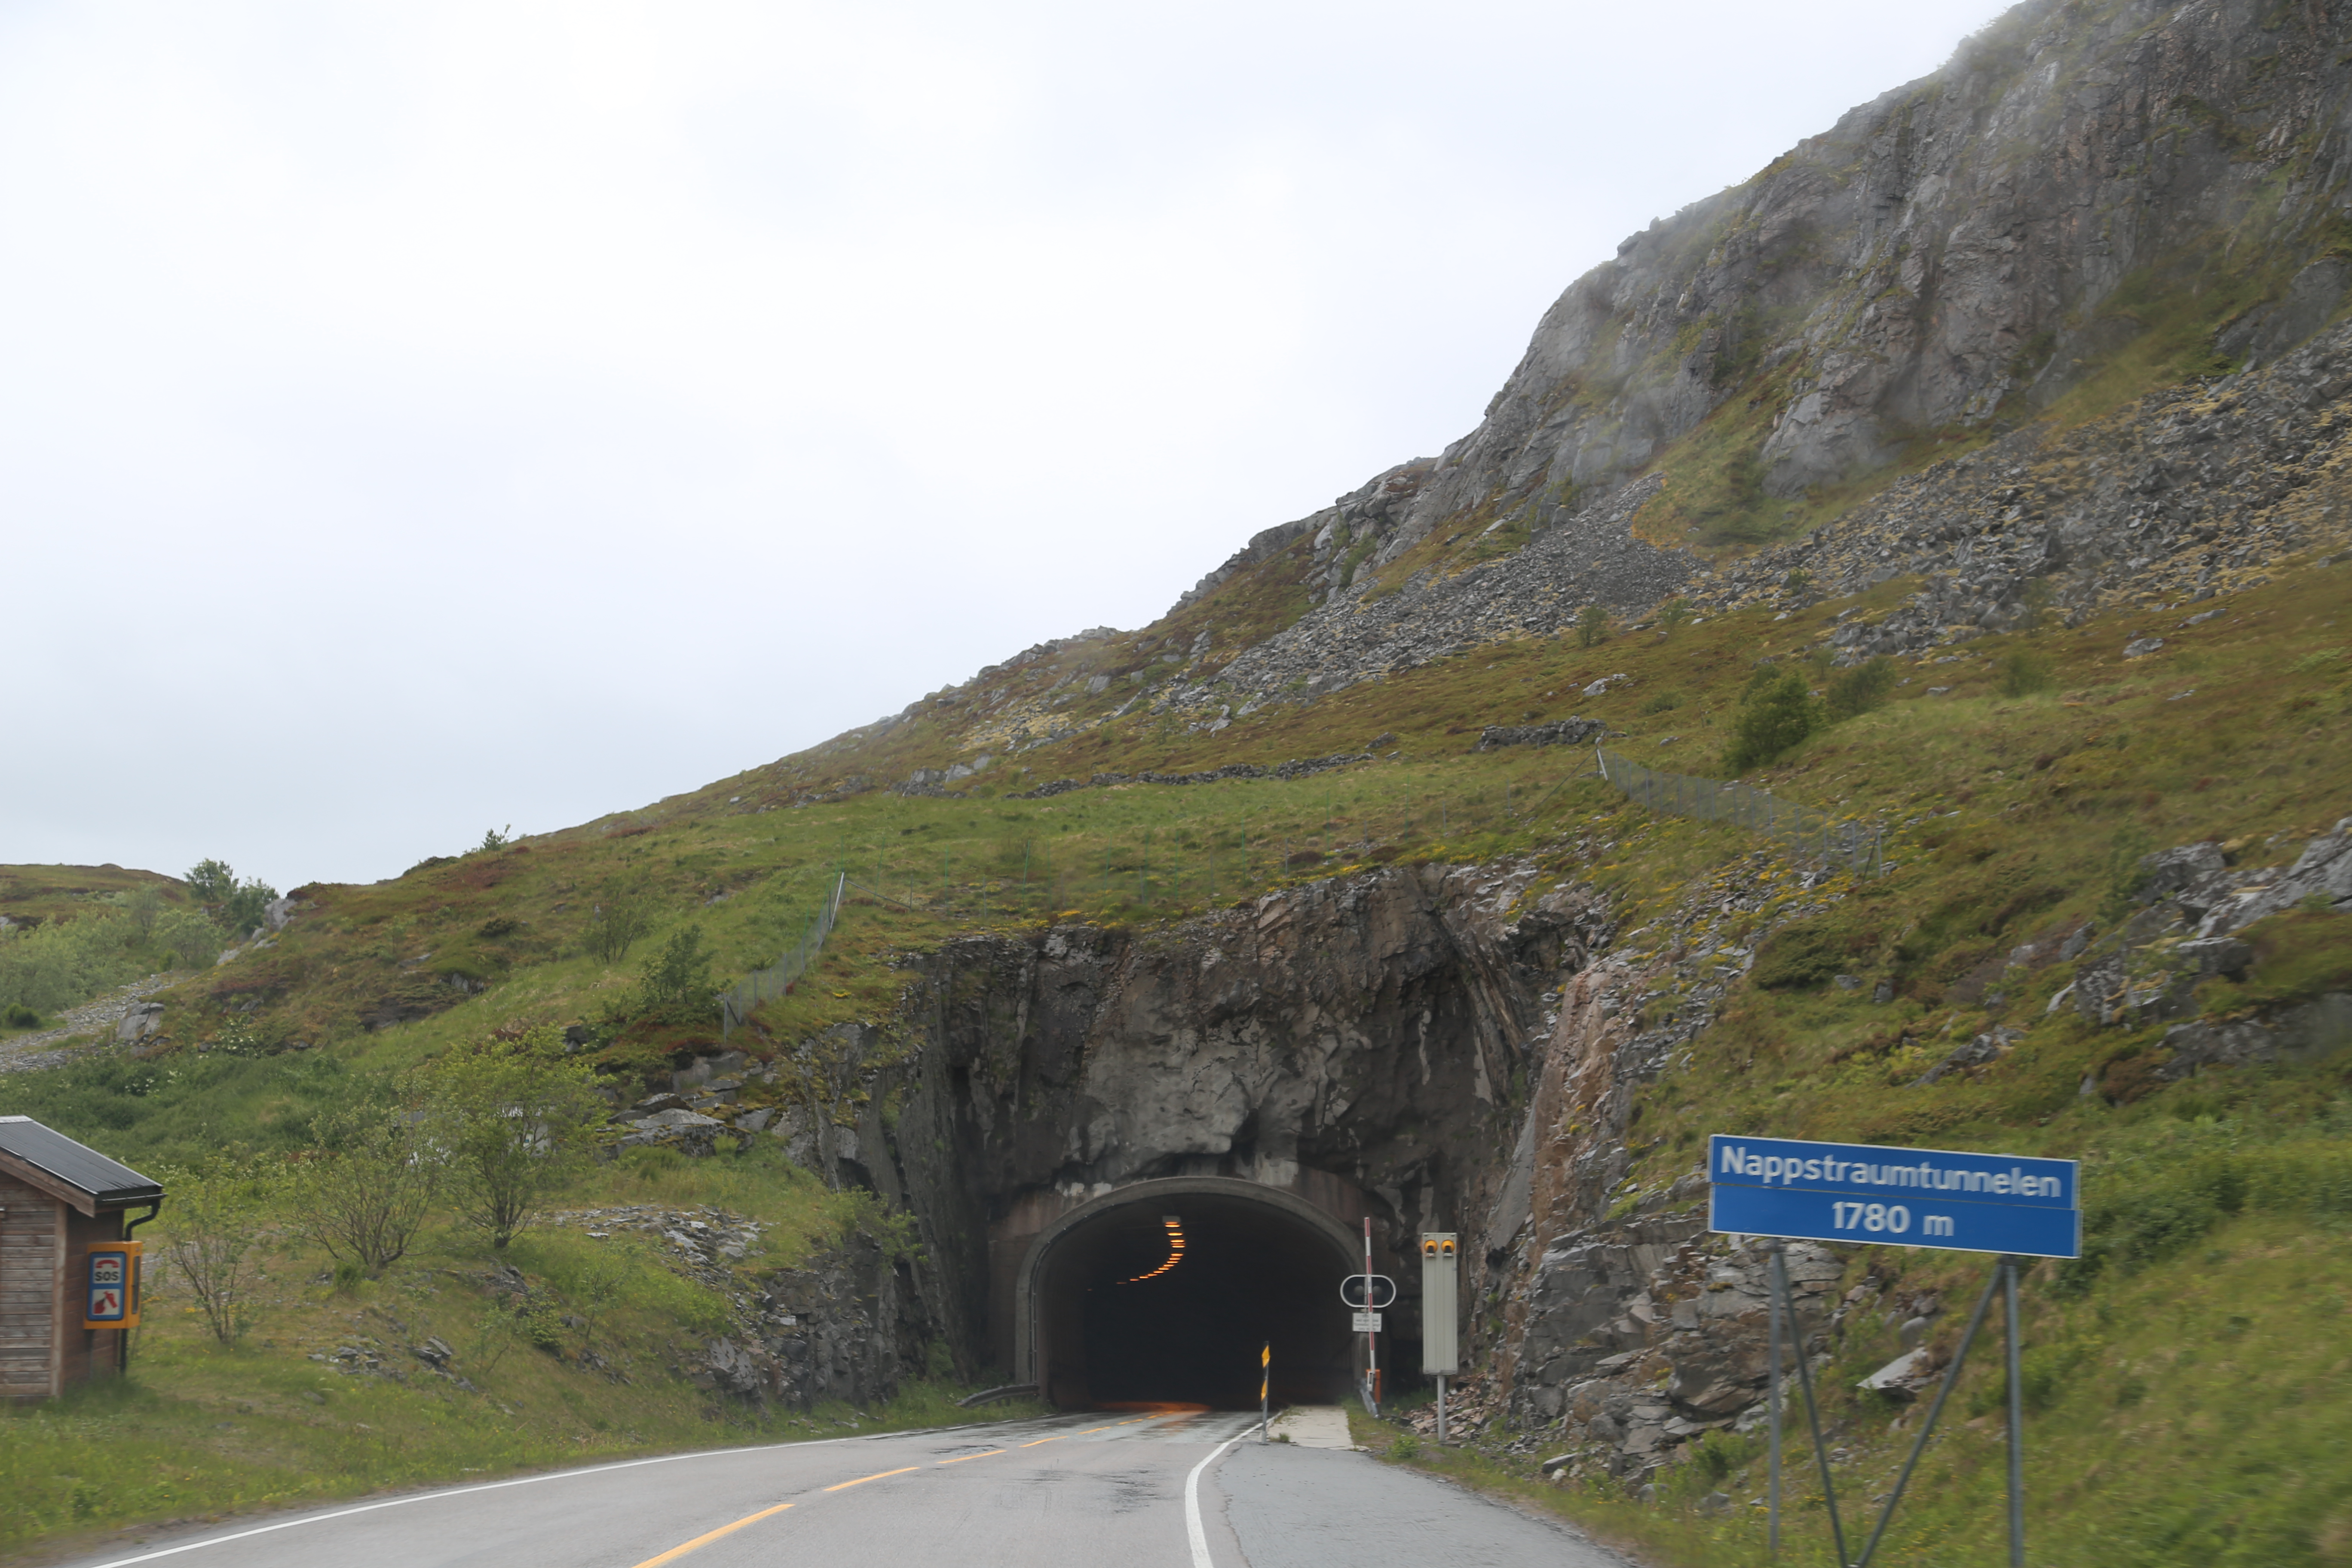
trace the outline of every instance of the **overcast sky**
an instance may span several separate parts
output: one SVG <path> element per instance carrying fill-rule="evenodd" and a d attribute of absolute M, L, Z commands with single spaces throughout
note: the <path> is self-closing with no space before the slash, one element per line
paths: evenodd
<path fill-rule="evenodd" d="M 1980 0 L 1494 4 L 804 4 L 8 2 L 0 27 L 0 862 L 115 862 L 175 872 L 209 855 L 278 884 L 378 879 L 502 826 L 546 831 L 700 785 L 874 719 L 1034 642 L 1096 625 L 1142 626 L 1245 539 L 1470 430 L 1552 298 L 1633 230 L 1752 172 L 1850 107 L 1932 69 L 1999 8 Z"/>

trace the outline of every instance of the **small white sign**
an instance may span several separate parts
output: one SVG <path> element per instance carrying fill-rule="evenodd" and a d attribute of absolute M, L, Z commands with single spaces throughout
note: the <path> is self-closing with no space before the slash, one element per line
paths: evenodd
<path fill-rule="evenodd" d="M 1359 1310 L 1353 1313 L 1353 1331 L 1373 1333 L 1381 1332 L 1382 1316 L 1381 1312 Z"/>

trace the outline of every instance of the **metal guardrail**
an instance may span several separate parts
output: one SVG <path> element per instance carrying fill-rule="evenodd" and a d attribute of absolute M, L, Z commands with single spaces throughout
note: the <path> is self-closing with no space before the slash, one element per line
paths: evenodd
<path fill-rule="evenodd" d="M 1825 867 L 1842 866 L 1861 876 L 1885 874 L 1885 830 L 1878 825 L 1855 816 L 1840 816 L 1790 803 L 1749 785 L 1660 772 L 1595 747 L 1602 775 L 1610 784 L 1651 810 L 1708 820 L 1724 821 L 1782 840 L 1797 854 L 1811 858 Z"/>
<path fill-rule="evenodd" d="M 773 964 L 751 973 L 719 995 L 723 1040 L 763 1002 L 785 994 L 816 961 L 826 937 L 837 924 L 848 881 L 845 872 L 838 874 L 800 941 Z"/>
<path fill-rule="evenodd" d="M 1039 1389 L 1038 1384 L 1031 1383 L 1002 1385 L 972 1394 L 957 1401 L 959 1407 L 970 1408 L 998 1400 L 1036 1395 Z"/>

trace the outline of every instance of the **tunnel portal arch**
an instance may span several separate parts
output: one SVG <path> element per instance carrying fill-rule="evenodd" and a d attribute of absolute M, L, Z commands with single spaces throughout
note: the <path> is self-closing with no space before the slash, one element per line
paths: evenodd
<path fill-rule="evenodd" d="M 1338 1280 L 1362 1268 L 1362 1238 L 1329 1212 L 1293 1192 L 1238 1178 L 1192 1175 L 1142 1181 L 1098 1195 L 1053 1221 L 1036 1235 L 1017 1269 L 1014 1294 L 1016 1381 L 1036 1384 L 1046 1402 L 1062 1405 L 1172 1396 L 1171 1376 L 1214 1404 L 1244 1384 L 1255 1403 L 1257 1344 L 1248 1343 L 1246 1368 L 1237 1359 L 1239 1339 L 1260 1334 L 1276 1343 L 1276 1384 L 1295 1397 L 1335 1398 L 1347 1379 L 1350 1346 Z M 1181 1215 L 1187 1240 L 1183 1278 L 1139 1282 L 1123 1272 L 1132 1260 L 1148 1268 L 1166 1254 L 1161 1221 Z M 1205 1382 L 1179 1364 L 1185 1355 L 1215 1354 L 1218 1373 Z M 1136 1363 L 1164 1358 L 1146 1377 Z M 1139 1347 L 1132 1337 L 1155 1333 L 1162 1336 Z"/>

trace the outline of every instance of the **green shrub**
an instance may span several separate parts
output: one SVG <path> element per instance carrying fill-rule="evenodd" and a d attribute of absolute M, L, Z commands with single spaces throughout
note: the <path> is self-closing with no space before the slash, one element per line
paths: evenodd
<path fill-rule="evenodd" d="M 2054 668 L 2047 658 L 2032 650 L 2021 648 L 2008 654 L 2001 663 L 2001 690 L 2005 696 L 2015 698 L 2024 697 L 2049 689 L 2055 684 Z"/>
<path fill-rule="evenodd" d="M 1822 716 L 1819 703 L 1811 696 L 1801 671 L 1779 672 L 1768 664 L 1759 667 L 1741 701 L 1733 722 L 1733 737 L 1723 762 L 1727 771 L 1735 775 L 1775 759 L 1803 742 L 1821 726 Z"/>
<path fill-rule="evenodd" d="M 520 1337 L 537 1348 L 551 1352 L 560 1349 L 563 1338 L 564 1329 L 560 1310 L 552 1300 L 542 1294 L 534 1293 L 518 1303 L 515 1312 Z"/>
<path fill-rule="evenodd" d="M 545 1026 L 530 1031 L 515 1049 L 495 1040 L 453 1048 L 422 1076 L 421 1091 L 425 1106 L 425 1134 L 446 1161 L 446 1184 L 464 1220 L 500 1249 L 534 1220 L 587 1156 L 606 1110 L 589 1064 L 561 1059 L 561 1031 Z"/>
<path fill-rule="evenodd" d="M 2062 1293 L 2081 1294 L 2107 1268 L 2131 1272 L 2179 1252 L 2225 1218 L 2242 1213 L 2272 1213 L 2315 1218 L 2352 1214 L 2352 1152 L 2340 1135 L 2322 1139 L 2207 1152 L 2190 1157 L 2136 1161 L 2103 1173 L 2084 1216 L 2083 1256 L 2062 1266 L 2057 1284 Z"/>
<path fill-rule="evenodd" d="M 716 1006 L 711 974 L 714 955 L 704 947 L 700 926 L 690 924 L 673 934 L 645 975 L 640 993 L 643 1010 L 649 1015 L 669 1014 L 697 1019 L 709 1016 Z"/>
<path fill-rule="evenodd" d="M 2111 925 L 2130 912 L 2137 903 L 2138 892 L 2148 875 L 2140 862 L 2155 849 L 2155 840 L 2147 831 L 2137 824 L 2127 824 L 2117 830 L 2108 847 L 2105 868 L 2106 895 L 2101 910 L 2102 920 Z"/>
<path fill-rule="evenodd" d="M 643 875 L 624 872 L 607 879 L 598 892 L 587 928 L 586 945 L 589 954 L 608 964 L 623 960 L 635 942 L 646 933 L 651 921 L 651 898 Z"/>
<path fill-rule="evenodd" d="M 1832 679 L 1827 696 L 1827 709 L 1835 719 L 1856 717 L 1882 704 L 1892 691 L 1896 675 L 1893 660 L 1880 655 L 1843 671 Z"/>
<path fill-rule="evenodd" d="M 1752 984 L 1764 990 L 1798 989 L 1823 984 L 1853 964 L 1853 932 L 1842 922 L 1827 916 L 1784 925 L 1767 941 L 1759 952 L 1749 976 Z"/>
<path fill-rule="evenodd" d="M 1576 623 L 1579 645 L 1587 648 L 1595 647 L 1607 639 L 1610 630 L 1610 616 L 1606 608 L 1596 602 L 1585 605 L 1579 615 Z"/>
<path fill-rule="evenodd" d="M 43 1021 L 40 1015 L 29 1007 L 18 1004 L 7 1005 L 5 1015 L 5 1023 L 8 1027 L 27 1029 L 39 1027 Z"/>
<path fill-rule="evenodd" d="M 207 858 L 190 869 L 185 879 L 199 903 L 236 937 L 241 937 L 266 923 L 266 907 L 278 897 L 274 888 L 257 879 L 239 880 L 227 862 Z"/>

